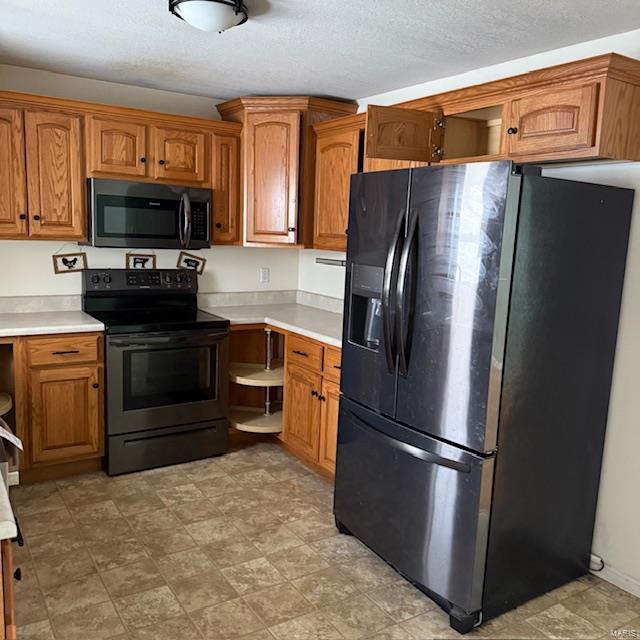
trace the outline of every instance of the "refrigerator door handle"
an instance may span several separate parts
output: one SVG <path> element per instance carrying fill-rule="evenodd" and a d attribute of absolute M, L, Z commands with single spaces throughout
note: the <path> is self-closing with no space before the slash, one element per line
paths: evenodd
<path fill-rule="evenodd" d="M 422 461 L 446 467 L 462 473 L 470 473 L 471 467 L 467 464 L 429 452 L 408 443 L 397 440 L 379 431 L 361 419 L 350 410 L 351 418 L 362 427 L 366 428 L 368 433 L 372 434 L 377 438 L 384 441 L 388 445 L 398 450 Z"/>
<path fill-rule="evenodd" d="M 396 337 L 393 328 L 394 321 L 391 300 L 393 285 L 394 266 L 396 262 L 405 224 L 406 213 L 404 213 L 398 218 L 390 247 L 387 255 L 384 272 L 382 295 L 383 328 L 384 336 L 384 345 L 387 364 L 390 373 L 395 373 L 397 348 L 396 341 Z"/>
<path fill-rule="evenodd" d="M 406 376 L 408 372 L 408 337 L 411 332 L 411 328 L 413 320 L 415 301 L 411 301 L 408 311 L 409 311 L 408 323 L 405 323 L 404 308 L 405 310 L 406 284 L 409 260 L 416 241 L 417 227 L 419 215 L 417 211 L 412 211 L 410 215 L 409 227 L 407 235 L 407 240 L 403 248 L 399 263 L 397 283 L 397 289 L 395 301 L 396 307 L 395 319 L 396 323 L 396 337 L 399 365 L 399 371 L 401 375 Z M 405 334 L 405 324 L 407 328 Z"/>

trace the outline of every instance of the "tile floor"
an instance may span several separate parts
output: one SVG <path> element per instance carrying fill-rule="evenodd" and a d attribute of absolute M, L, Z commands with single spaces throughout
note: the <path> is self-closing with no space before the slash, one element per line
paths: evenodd
<path fill-rule="evenodd" d="M 421 640 L 456 637 L 444 613 L 355 539 L 337 534 L 333 524 L 331 487 L 274 444 L 262 442 L 219 458 L 113 478 L 100 473 L 11 490 L 27 544 L 16 552 L 15 564 L 23 569 L 23 580 L 17 584 L 16 602 L 19 640 L 224 640 L 234 638 L 250 640 L 336 640 L 364 638 L 383 640 Z M 613 629 L 640 631 L 640 600 L 590 575 L 490 622 L 469 636 L 512 639 L 559 638 L 609 638 Z"/>

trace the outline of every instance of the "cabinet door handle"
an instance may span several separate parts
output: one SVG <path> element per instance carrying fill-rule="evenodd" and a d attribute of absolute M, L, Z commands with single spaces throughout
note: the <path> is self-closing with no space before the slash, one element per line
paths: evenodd
<path fill-rule="evenodd" d="M 295 232 L 295 227 L 288 227 L 288 232 Z"/>
<path fill-rule="evenodd" d="M 141 157 L 140 160 L 140 162 L 144 164 L 145 162 L 146 164 L 147 158 L 145 157 Z"/>
<path fill-rule="evenodd" d="M 93 383 L 92 386 L 95 389 L 97 389 L 101 386 L 97 383 Z"/>
<path fill-rule="evenodd" d="M 222 224 L 218 222 L 219 223 L 215 223 L 217 224 L 215 225 L 217 229 L 221 229 L 222 228 Z"/>
<path fill-rule="evenodd" d="M 507 130 L 507 134 L 509 135 L 513 135 L 517 133 L 518 132 L 518 128 L 516 127 L 509 127 Z"/>
<path fill-rule="evenodd" d="M 78 350 L 69 350 L 65 351 L 56 351 L 52 352 L 52 355 L 67 355 L 78 354 L 81 352 Z"/>
<path fill-rule="evenodd" d="M 36 213 L 33 217 L 34 220 L 39 221 L 41 218 L 41 216 L 37 214 Z"/>
<path fill-rule="evenodd" d="M 165 165 L 165 160 L 161 160 L 163 159 L 159 160 L 159 164 L 161 165 Z"/>
<path fill-rule="evenodd" d="M 326 397 L 323 395 L 318 395 L 318 399 L 323 402 L 326 401 Z"/>
<path fill-rule="evenodd" d="M 293 350 L 292 353 L 299 355 L 303 357 L 308 357 L 308 354 L 305 352 L 297 350 Z"/>
<path fill-rule="evenodd" d="M 311 392 L 311 396 L 314 397 L 319 397 L 319 395 L 317 391 L 316 390 L 312 390 Z"/>
<path fill-rule="evenodd" d="M 22 220 L 26 220 L 27 218 L 27 214 L 23 213 L 19 214 L 19 219 Z"/>
<path fill-rule="evenodd" d="M 341 370 L 341 365 L 333 365 L 333 369 L 334 368 L 338 370 Z"/>

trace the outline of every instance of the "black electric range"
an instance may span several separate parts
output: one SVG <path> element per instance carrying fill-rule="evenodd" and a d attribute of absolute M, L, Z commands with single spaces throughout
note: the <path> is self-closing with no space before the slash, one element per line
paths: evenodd
<path fill-rule="evenodd" d="M 197 309 L 197 274 L 184 270 L 141 270 L 109 269 L 85 271 L 83 283 L 83 310 L 106 325 L 106 465 L 108 474 L 116 474 L 189 461 L 224 453 L 228 444 L 228 343 L 229 321 Z"/>

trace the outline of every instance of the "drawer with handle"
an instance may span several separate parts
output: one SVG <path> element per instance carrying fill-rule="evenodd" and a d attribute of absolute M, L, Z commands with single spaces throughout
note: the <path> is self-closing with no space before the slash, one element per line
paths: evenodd
<path fill-rule="evenodd" d="M 326 348 L 324 355 L 324 376 L 328 379 L 339 383 L 341 371 L 341 350 L 336 348 Z"/>
<path fill-rule="evenodd" d="M 300 337 L 289 334 L 287 337 L 286 344 L 286 357 L 288 363 L 295 363 L 316 371 L 322 371 L 323 361 L 323 347 L 320 345 Z"/>
<path fill-rule="evenodd" d="M 77 363 L 98 362 L 100 353 L 100 334 L 88 333 L 86 334 L 72 334 L 53 337 L 30 338 L 27 342 L 28 361 L 30 366 L 40 366 L 61 365 L 69 363 Z"/>

